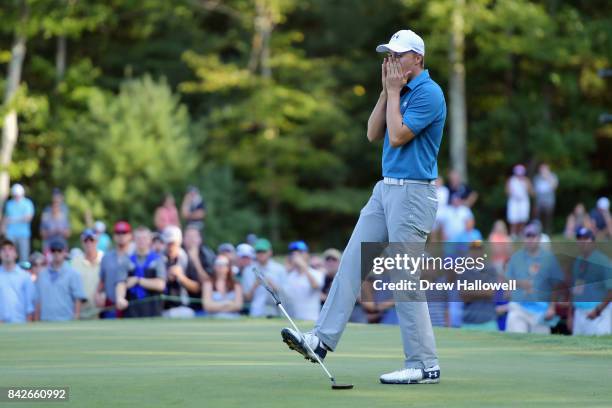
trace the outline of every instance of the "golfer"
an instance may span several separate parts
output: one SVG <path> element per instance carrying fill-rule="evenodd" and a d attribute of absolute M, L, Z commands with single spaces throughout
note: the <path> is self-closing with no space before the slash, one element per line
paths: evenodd
<path fill-rule="evenodd" d="M 360 256 L 362 242 L 400 242 L 419 247 L 422 252 L 433 225 L 438 205 L 435 183 L 437 176 L 437 156 L 441 142 L 446 115 L 445 99 L 441 89 L 424 68 L 425 44 L 421 37 L 409 30 L 401 30 L 394 34 L 388 43 L 377 46 L 376 51 L 388 54 L 382 65 L 382 91 L 368 121 L 367 137 L 370 142 L 384 139 L 382 158 L 383 179 L 375 185 L 370 199 L 360 213 L 360 217 L 341 259 L 339 269 L 313 331 L 302 335 L 287 327 L 281 331 L 285 343 L 311 361 L 316 360 L 308 351 L 305 341 L 322 360 L 328 351 L 335 350 L 354 306 L 361 287 Z M 405 357 L 404 368 L 381 376 L 381 383 L 408 384 L 439 383 L 440 374 L 434 336 L 426 302 L 404 302 L 395 303 L 403 342 Z"/>

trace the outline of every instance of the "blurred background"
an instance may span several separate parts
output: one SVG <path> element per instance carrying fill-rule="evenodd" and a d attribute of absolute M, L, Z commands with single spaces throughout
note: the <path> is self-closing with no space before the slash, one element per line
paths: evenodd
<path fill-rule="evenodd" d="M 551 234 L 562 234 L 568 216 L 579 201 L 589 210 L 595 207 L 597 198 L 611 195 L 612 126 L 608 122 L 611 109 L 612 5 L 608 1 L 426 0 L 140 0 L 4 0 L 0 9 L 0 52 L 3 130 L 0 157 L 0 198 L 4 204 L 13 183 L 20 183 L 36 208 L 32 222 L 32 248 L 41 247 L 40 218 L 56 187 L 63 192 L 75 244 L 81 231 L 98 219 L 110 225 L 120 219 L 153 227 L 155 211 L 169 192 L 179 205 L 189 185 L 197 188 L 206 204 L 206 240 L 212 245 L 241 241 L 251 231 L 268 237 L 278 249 L 297 237 L 308 241 L 312 248 L 343 247 L 375 181 L 381 177 L 381 146 L 368 144 L 365 133 L 367 119 L 380 91 L 381 56 L 373 50 L 401 28 L 411 28 L 426 40 L 426 68 L 445 91 L 449 113 L 439 163 L 440 176 L 446 177 L 452 167 L 479 197 L 471 206 L 479 228 L 488 232 L 496 219 L 506 218 L 506 183 L 516 164 L 523 164 L 530 179 L 545 162 L 558 179 Z"/>

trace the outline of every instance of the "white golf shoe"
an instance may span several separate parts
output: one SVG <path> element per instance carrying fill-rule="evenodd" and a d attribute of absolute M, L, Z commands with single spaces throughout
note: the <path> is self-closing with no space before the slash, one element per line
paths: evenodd
<path fill-rule="evenodd" d="M 327 351 L 324 345 L 316 335 L 311 332 L 307 332 L 302 334 L 290 328 L 284 328 L 281 332 L 282 339 L 287 344 L 289 348 L 298 352 L 303 355 L 305 359 L 309 360 L 314 363 L 318 362 L 313 352 L 322 360 L 326 357 Z M 310 348 L 306 346 L 310 346 Z"/>
<path fill-rule="evenodd" d="M 440 367 L 436 365 L 436 366 L 427 369 L 413 368 L 407 368 L 381 375 L 380 382 L 384 384 L 434 384 L 440 382 Z"/>

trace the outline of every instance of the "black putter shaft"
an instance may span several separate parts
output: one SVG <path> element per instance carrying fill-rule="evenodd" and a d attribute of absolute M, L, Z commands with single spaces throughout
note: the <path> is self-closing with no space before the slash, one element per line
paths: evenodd
<path fill-rule="evenodd" d="M 254 268 L 256 274 L 261 283 L 268 292 L 270 293 L 279 309 L 288 320 L 296 331 L 301 335 L 303 335 L 284 308 L 280 299 L 275 292 L 266 282 L 264 277 L 261 272 L 258 268 Z M 315 357 L 315 358 L 325 372 L 328 377 L 332 383 L 332 389 L 349 389 L 354 386 L 351 384 L 337 384 L 334 377 L 325 366 L 319 357 L 312 349 L 308 344 L 308 343 L 304 341 L 305 345 L 308 349 Z"/>

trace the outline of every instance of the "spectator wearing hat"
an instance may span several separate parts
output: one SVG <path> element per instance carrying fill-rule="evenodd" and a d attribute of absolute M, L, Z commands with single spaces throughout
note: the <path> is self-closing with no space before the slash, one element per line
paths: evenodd
<path fill-rule="evenodd" d="M 171 318 L 191 318 L 195 316 L 195 305 L 192 305 L 190 297 L 201 297 L 201 286 L 197 271 L 193 268 L 189 268 L 189 258 L 187 254 L 182 248 L 182 233 L 179 227 L 173 226 L 168 226 L 164 231 L 162 235 L 166 246 L 166 252 L 165 261 L 167 276 L 166 288 L 165 293 L 173 298 L 164 302 L 164 309 L 163 316 Z"/>
<path fill-rule="evenodd" d="M 19 262 L 26 262 L 30 253 L 31 223 L 35 211 L 34 206 L 31 200 L 25 196 L 25 188 L 20 184 L 14 184 L 11 189 L 12 198 L 7 201 L 4 210 L 3 229 L 5 234 L 8 239 L 15 243 L 18 252 Z"/>
<path fill-rule="evenodd" d="M 193 224 L 187 226 L 184 231 L 184 248 L 188 256 L 189 260 L 187 268 L 194 269 L 189 271 L 188 275 L 197 275 L 200 282 L 208 280 L 213 273 L 213 266 L 216 254 L 211 248 L 204 244 L 200 228 Z"/>
<path fill-rule="evenodd" d="M 552 223 L 554 214 L 555 202 L 555 192 L 558 186 L 558 179 L 555 173 L 551 171 L 547 163 L 541 163 L 533 180 L 533 186 L 535 197 L 535 217 L 541 221 L 543 225 L 543 231 L 549 234 L 552 233 Z"/>
<path fill-rule="evenodd" d="M 526 176 L 526 168 L 521 164 L 516 164 L 513 169 L 513 175 L 507 180 L 505 190 L 508 197 L 507 206 L 507 220 L 510 226 L 511 234 L 513 238 L 520 236 L 525 225 L 529 219 L 530 209 L 530 199 L 529 197 L 532 192 L 532 186 L 530 180 Z"/>
<path fill-rule="evenodd" d="M 87 298 L 81 308 L 81 319 L 94 319 L 98 317 L 99 310 L 96 306 L 95 299 L 100 279 L 100 267 L 103 256 L 103 252 L 97 249 L 98 237 L 95 230 L 88 228 L 81 233 L 80 239 L 82 250 L 78 255 L 72 257 L 71 265 L 80 275 L 83 284 L 83 288 Z"/>
<path fill-rule="evenodd" d="M 56 238 L 61 239 L 68 239 L 71 231 L 70 228 L 68 209 L 64 202 L 64 196 L 60 189 L 55 188 L 52 193 L 52 203 L 44 209 L 41 218 L 40 230 L 43 241 L 43 252 L 47 252 L 49 249 L 49 243 Z"/>
<path fill-rule="evenodd" d="M 309 264 L 309 249 L 306 243 L 302 241 L 295 241 L 289 244 L 289 253 L 286 267 L 287 273 L 282 284 L 282 289 L 285 293 L 290 294 L 288 308 L 291 316 L 297 319 L 315 321 L 318 319 L 321 307 L 320 302 L 322 289 L 325 281 L 325 275 L 323 271 L 312 268 Z"/>
<path fill-rule="evenodd" d="M 580 253 L 572 266 L 572 297 L 574 308 L 573 335 L 608 335 L 612 334 L 612 287 L 612 264 L 609 258 L 595 246 L 595 235 L 590 229 L 583 227 L 576 232 L 577 243 Z"/>
<path fill-rule="evenodd" d="M 100 268 L 100 280 L 96 297 L 96 306 L 109 309 L 102 313 L 102 318 L 112 318 L 121 317 L 121 311 L 109 310 L 116 305 L 116 286 L 122 276 L 126 276 L 134 266 L 130 259 L 132 238 L 132 229 L 130 224 L 125 221 L 120 221 L 115 224 L 113 229 L 114 235 L 115 248 L 105 253 L 101 261 Z"/>
<path fill-rule="evenodd" d="M 55 321 L 78 320 L 80 316 L 81 302 L 87 300 L 79 273 L 72 268 L 66 261 L 67 251 L 67 242 L 62 238 L 54 238 L 49 244 L 49 248 L 51 255 L 51 261 L 48 267 L 41 271 L 36 283 L 38 299 L 37 316 L 41 321 Z"/>
<path fill-rule="evenodd" d="M 173 226 L 180 227 L 180 222 L 177 208 L 176 207 L 175 200 L 172 194 L 167 193 L 164 197 L 162 202 L 160 206 L 156 209 L 154 217 L 154 224 L 158 232 L 163 233 L 168 226 Z"/>
<path fill-rule="evenodd" d="M 285 268 L 280 264 L 272 259 L 273 252 L 270 241 L 264 238 L 259 238 L 255 243 L 254 247 L 256 254 L 256 260 L 251 266 L 245 269 L 242 280 L 245 301 L 251 302 L 249 313 L 251 317 L 257 317 L 278 316 L 278 312 L 274 301 L 270 295 L 260 283 L 255 272 L 255 269 L 259 270 L 266 280 L 269 285 L 276 290 L 280 288 L 286 274 Z M 280 294 L 282 300 L 283 296 Z"/>
<path fill-rule="evenodd" d="M 516 280 L 517 290 L 512 291 L 508 309 L 507 324 L 506 328 L 508 332 L 549 334 L 551 327 L 555 326 L 559 319 L 555 314 L 555 291 L 563 282 L 563 275 L 559 264 L 555 256 L 549 251 L 541 248 L 541 229 L 539 224 L 531 223 L 525 227 L 524 232 L 525 246 L 513 254 L 508 263 L 506 273 L 506 280 Z"/>
<path fill-rule="evenodd" d="M 160 295 L 164 292 L 166 281 L 166 272 L 164 260 L 161 255 L 152 250 L 152 244 L 151 231 L 147 228 L 142 226 L 135 229 L 134 233 L 135 247 L 134 253 L 130 255 L 130 260 L 134 267 L 127 271 L 127 275 L 121 276 L 116 287 L 117 308 L 124 310 L 123 317 L 152 317 L 161 316 L 162 310 L 162 303 Z"/>
<path fill-rule="evenodd" d="M 590 215 L 594 225 L 594 232 L 597 240 L 600 241 L 606 240 L 612 238 L 612 217 L 610 213 L 610 200 L 606 197 L 601 197 L 597 200 L 596 207 L 591 210 Z"/>
<path fill-rule="evenodd" d="M 186 226 L 192 226 L 200 230 L 204 229 L 204 220 L 206 216 L 206 204 L 202 197 L 198 188 L 194 186 L 190 186 L 187 191 L 183 199 L 181 206 L 181 214 L 185 222 Z"/>
<path fill-rule="evenodd" d="M 29 274 L 22 269 L 16 264 L 17 258 L 17 252 L 16 245 L 10 240 L 4 240 L 0 245 L 0 260 L 2 261 L 0 267 L 0 323 L 22 323 L 33 320 L 35 310 L 36 292 L 35 287 L 31 279 Z"/>
<path fill-rule="evenodd" d="M 225 255 L 229 258 L 232 264 L 232 272 L 236 275 L 239 271 L 237 264 L 236 266 L 237 261 L 236 256 L 236 248 L 232 243 L 226 242 L 219 245 L 217 249 L 217 253 Z"/>
<path fill-rule="evenodd" d="M 242 243 L 237 246 L 236 251 L 237 267 L 238 271 L 236 275 L 238 277 L 241 279 L 244 274 L 244 271 L 253 264 L 256 256 L 255 249 L 250 245 L 246 243 Z"/>
<path fill-rule="evenodd" d="M 106 234 L 106 226 L 103 221 L 97 220 L 94 224 L 93 228 L 97 236 L 97 249 L 104 253 L 108 251 L 112 247 L 112 242 L 111 238 L 107 232 Z"/>

